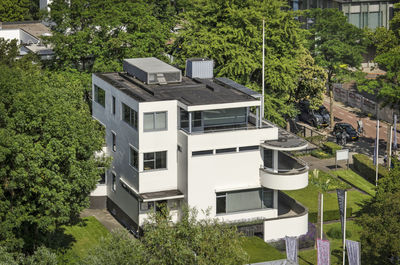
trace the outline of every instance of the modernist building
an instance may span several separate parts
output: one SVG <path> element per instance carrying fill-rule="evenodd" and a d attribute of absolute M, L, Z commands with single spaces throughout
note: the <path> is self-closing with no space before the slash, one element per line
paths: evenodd
<path fill-rule="evenodd" d="M 266 120 L 261 120 L 258 115 L 261 104 L 261 95 L 226 78 L 213 78 L 213 61 L 194 58 L 187 61 L 186 76 L 182 76 L 180 70 L 155 58 L 124 59 L 122 73 L 97 73 L 92 75 L 93 103 L 93 117 L 106 128 L 106 154 L 113 157 L 112 165 L 102 182 L 92 194 L 92 204 L 103 205 L 123 223 L 132 230 L 137 230 L 151 211 L 157 211 L 161 203 L 168 205 L 175 220 L 179 219 L 181 205 L 186 204 L 199 210 L 199 218 L 207 217 L 201 210 L 209 209 L 211 216 L 226 222 L 240 222 L 257 221 L 266 241 L 281 238 L 287 235 L 298 236 L 307 233 L 308 217 L 307 209 L 280 191 L 302 189 L 308 185 L 308 165 L 290 155 L 290 151 L 306 148 L 307 142 L 279 128 Z"/>
<path fill-rule="evenodd" d="M 348 18 L 348 22 L 360 28 L 367 28 L 374 29 L 378 27 L 382 27 L 389 28 L 389 22 L 393 15 L 393 1 L 379 0 L 290 0 L 290 5 L 293 10 L 316 8 L 337 8 L 343 12 Z"/>

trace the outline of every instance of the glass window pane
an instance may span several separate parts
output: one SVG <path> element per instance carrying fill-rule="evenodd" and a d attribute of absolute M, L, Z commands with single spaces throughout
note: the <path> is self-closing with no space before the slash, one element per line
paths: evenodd
<path fill-rule="evenodd" d="M 259 209 L 262 207 L 262 192 L 259 188 L 254 190 L 237 191 L 229 192 L 227 195 L 227 212 L 244 211 L 246 210 Z"/>
<path fill-rule="evenodd" d="M 145 161 L 144 163 L 144 167 L 143 169 L 145 170 L 149 170 L 154 169 L 154 161 Z"/>
<path fill-rule="evenodd" d="M 155 113 L 155 128 L 153 129 L 160 130 L 165 129 L 167 128 L 166 121 L 166 112 L 161 112 L 159 113 Z"/>
<path fill-rule="evenodd" d="M 144 158 L 145 162 L 147 160 L 154 160 L 154 153 L 153 152 L 151 153 L 144 153 Z"/>
<path fill-rule="evenodd" d="M 168 152 L 164 151 L 162 152 L 157 152 L 156 155 L 156 168 L 158 169 L 162 168 L 166 168 L 166 160 L 167 158 L 166 153 Z"/>
<path fill-rule="evenodd" d="M 263 192 L 263 207 L 266 208 L 273 208 L 273 191 L 271 190 L 264 189 Z"/>
<path fill-rule="evenodd" d="M 216 207 L 216 211 L 217 215 L 219 213 L 226 213 L 226 197 L 219 197 L 218 199 L 217 197 L 216 204 L 217 204 Z"/>
<path fill-rule="evenodd" d="M 147 131 L 154 130 L 154 114 L 152 113 L 145 113 L 144 116 L 143 124 L 144 128 L 144 131 Z"/>
<path fill-rule="evenodd" d="M 273 151 L 269 149 L 264 149 L 264 167 L 271 168 L 273 168 Z"/>
<path fill-rule="evenodd" d="M 122 104 L 123 120 L 128 123 L 130 123 L 130 108 L 126 105 L 123 103 Z"/>
<path fill-rule="evenodd" d="M 131 110 L 132 114 L 131 113 L 132 117 L 132 126 L 137 129 L 138 125 L 138 115 L 136 111 L 135 110 Z"/>
<path fill-rule="evenodd" d="M 136 150 L 132 148 L 130 148 L 131 158 L 130 156 L 131 161 L 130 162 L 131 166 L 135 167 L 137 170 L 138 166 L 138 154 Z"/>

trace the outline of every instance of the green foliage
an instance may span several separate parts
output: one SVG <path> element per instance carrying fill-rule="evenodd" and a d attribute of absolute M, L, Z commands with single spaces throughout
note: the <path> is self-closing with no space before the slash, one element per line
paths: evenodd
<path fill-rule="evenodd" d="M 162 24 L 153 14 L 158 9 L 144 0 L 130 1 L 108 0 L 89 0 L 79 1 L 55 0 L 51 5 L 51 10 L 48 15 L 50 20 L 54 22 L 52 26 L 52 36 L 47 39 L 53 46 L 54 51 L 57 55 L 55 66 L 62 69 L 67 68 L 73 68 L 89 72 L 96 71 L 121 71 L 122 59 L 136 57 L 163 57 L 164 46 L 169 36 L 168 27 Z"/>
<path fill-rule="evenodd" d="M 30 19 L 31 17 L 29 13 L 30 5 L 30 1 L 28 0 L 0 0 L 0 21 L 6 22 L 7 21 L 21 21 L 26 19 Z"/>
<path fill-rule="evenodd" d="M 241 248 L 241 242 L 238 234 L 235 228 L 221 224 L 215 219 L 209 219 L 197 220 L 196 216 L 197 214 L 194 210 L 184 209 L 181 220 L 177 223 L 173 223 L 167 209 L 164 209 L 162 213 L 151 214 L 149 221 L 144 226 L 144 235 L 140 240 L 136 240 L 126 232 L 118 232 L 106 237 L 100 245 L 92 250 L 85 260 L 83 264 L 163 264 L 244 264 L 248 262 L 248 258 L 245 251 Z"/>
<path fill-rule="evenodd" d="M 292 13 L 281 10 L 286 6 L 283 2 L 276 0 L 262 1 L 252 0 L 248 1 L 196 0 L 188 11 L 183 14 L 183 29 L 171 47 L 172 53 L 178 65 L 183 67 L 187 58 L 196 57 L 209 57 L 215 61 L 215 75 L 228 77 L 255 90 L 260 91 L 262 72 L 262 20 L 265 19 L 265 61 L 266 67 L 265 72 L 266 112 L 266 118 L 281 125 L 285 124 L 285 117 L 292 117 L 297 113 L 293 103 L 306 98 L 313 100 L 321 100 L 326 77 L 323 69 L 315 65 L 313 59 L 303 45 L 305 41 L 304 35 Z"/>
<path fill-rule="evenodd" d="M 361 233 L 362 255 L 363 263 L 368 264 L 398 264 L 400 256 L 400 232 L 399 228 L 400 218 L 400 188 L 399 167 L 395 165 L 395 168 L 391 170 L 389 175 L 380 181 L 378 186 L 376 195 L 371 200 L 364 203 L 360 214 L 356 221 L 363 229 Z"/>
<path fill-rule="evenodd" d="M 16 39 L 10 40 L 6 40 L 2 38 L 0 38 L 0 64 L 4 64 L 10 66 L 14 64 L 17 56 L 19 55 L 19 48 Z"/>
<path fill-rule="evenodd" d="M 332 191 L 338 189 L 348 189 L 352 187 L 348 184 L 333 176 L 326 172 L 316 169 L 314 169 L 309 175 L 309 183 L 310 183 L 320 188 L 324 192 L 328 191 Z"/>
<path fill-rule="evenodd" d="M 310 136 L 305 138 L 306 141 L 307 139 L 307 141 L 312 143 L 318 146 L 323 145 L 321 144 L 327 140 L 325 135 L 313 135 L 315 136 Z"/>
<path fill-rule="evenodd" d="M 43 265 L 54 265 L 58 264 L 57 262 L 57 258 L 56 254 L 49 249 L 43 246 L 40 247 L 31 255 L 26 256 L 20 253 L 13 253 L 7 252 L 5 248 L 0 246 L 0 264 L 17 265 L 34 265 L 38 264 Z"/>
<path fill-rule="evenodd" d="M 375 185 L 372 184 L 362 177 L 353 171 L 351 170 L 337 170 L 332 173 L 336 175 L 340 178 L 346 181 L 352 185 L 365 192 L 373 196 L 375 195 Z"/>
<path fill-rule="evenodd" d="M 326 152 L 320 149 L 316 149 L 316 150 L 311 151 L 311 155 L 317 158 L 322 159 L 326 159 L 334 157 L 335 156 L 329 153 L 326 153 Z"/>
<path fill-rule="evenodd" d="M 323 150 L 324 150 L 328 153 L 334 156 L 336 155 L 336 151 L 338 150 L 342 150 L 342 146 L 339 145 L 335 143 L 331 142 L 327 142 L 323 143 L 323 148 L 322 146 Z"/>
<path fill-rule="evenodd" d="M 286 257 L 285 255 L 270 245 L 265 242 L 261 238 L 255 236 L 251 237 L 242 237 L 240 240 L 243 248 L 247 253 L 250 257 L 249 263 L 254 263 L 268 261 L 283 259 L 287 258 Z"/>
<path fill-rule="evenodd" d="M 354 154 L 353 157 L 353 165 L 355 170 L 364 178 L 370 182 L 370 183 L 375 184 L 376 178 L 376 167 L 377 166 L 373 165 L 373 161 L 367 156 L 362 154 Z M 388 169 L 381 165 L 379 165 L 378 168 L 378 177 L 379 179 L 383 178 L 387 176 L 389 172 Z"/>
<path fill-rule="evenodd" d="M 342 233 L 341 227 L 335 226 L 333 227 L 332 227 L 327 231 L 327 235 L 332 238 L 337 239 L 341 239 L 343 238 Z M 346 238 L 348 238 L 352 236 L 352 232 L 347 229 L 346 230 Z"/>
<path fill-rule="evenodd" d="M 5 246 L 10 250 L 17 249 L 32 252 L 39 242 L 46 242 L 48 234 L 56 230 L 60 225 L 69 223 L 77 217 L 82 209 L 88 206 L 88 196 L 99 178 L 99 161 L 94 158 L 94 151 L 101 149 L 104 139 L 99 125 L 92 119 L 87 106 L 83 100 L 84 90 L 80 80 L 70 73 L 53 73 L 41 72 L 34 66 L 27 65 L 25 69 L 0 66 L 0 136 L 0 244 Z"/>

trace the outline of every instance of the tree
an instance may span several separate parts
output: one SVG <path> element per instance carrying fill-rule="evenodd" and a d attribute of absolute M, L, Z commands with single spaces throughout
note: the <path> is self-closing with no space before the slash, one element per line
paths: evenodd
<path fill-rule="evenodd" d="M 122 60 L 126 58 L 155 56 L 156 57 L 163 57 L 164 47 L 169 35 L 169 30 L 153 14 L 153 7 L 144 0 L 131 0 L 127 1 L 111 0 L 54 0 L 50 7 L 49 20 L 53 21 L 52 28 L 52 36 L 47 39 L 53 46 L 54 51 L 57 56 L 55 63 L 57 68 L 65 69 L 70 67 L 88 72 L 97 71 L 112 71 L 121 70 Z"/>
<path fill-rule="evenodd" d="M 376 194 L 370 201 L 365 202 L 356 221 L 362 227 L 361 234 L 362 256 L 363 264 L 400 264 L 400 232 L 399 228 L 400 220 L 400 168 L 396 162 L 395 168 L 391 170 L 389 175 L 379 181 Z"/>
<path fill-rule="evenodd" d="M 79 79 L 70 73 L 54 73 L 42 72 L 35 65 L 27 64 L 24 69 L 17 67 L 0 66 L 0 132 L 0 245 L 4 246 L 10 251 L 21 250 L 25 253 L 32 253 L 40 243 L 47 243 L 48 235 L 61 225 L 70 223 L 78 217 L 81 210 L 88 206 L 88 196 L 95 186 L 100 174 L 98 167 L 99 161 L 94 158 L 94 151 L 100 150 L 104 141 L 104 136 L 98 124 L 92 119 L 87 106 L 83 99 L 84 89 Z"/>
<path fill-rule="evenodd" d="M 30 6 L 31 4 L 29 0 L 0 0 L 0 21 L 20 21 L 31 18 L 30 13 Z"/>
<path fill-rule="evenodd" d="M 131 236 L 120 232 L 111 235 L 104 239 L 100 245 L 91 251 L 83 264 L 167 264 L 232 264 L 245 264 L 249 261 L 247 255 L 241 247 L 238 234 L 235 229 L 220 223 L 216 220 L 210 219 L 200 220 L 196 220 L 196 214 L 195 210 L 184 209 L 181 220 L 174 224 L 167 210 L 164 208 L 163 213 L 152 214 L 149 221 L 144 226 L 144 236 L 139 240 L 135 239 Z"/>
<path fill-rule="evenodd" d="M 17 44 L 17 40 L 15 39 L 9 41 L 2 38 L 0 38 L 0 64 L 4 64 L 10 66 L 14 64 L 17 56 L 19 55 L 19 48 Z"/>
<path fill-rule="evenodd" d="M 304 15 L 308 21 L 310 18 L 313 22 L 310 27 L 309 49 L 317 64 L 324 68 L 327 72 L 327 81 L 329 89 L 331 118 L 330 125 L 332 128 L 334 122 L 333 103 L 333 84 L 341 81 L 343 76 L 350 74 L 353 70 L 350 68 L 358 68 L 361 63 L 363 54 L 365 50 L 365 35 L 362 30 L 347 22 L 347 18 L 342 12 L 334 8 L 328 8 L 326 9 L 316 9 L 304 11 Z"/>
<path fill-rule="evenodd" d="M 261 91 L 262 61 L 262 20 L 265 19 L 265 51 L 266 57 L 265 62 L 266 110 L 265 117 L 281 125 L 285 124 L 284 116 L 294 116 L 296 112 L 294 103 L 303 98 L 295 98 L 295 93 L 306 98 L 311 96 L 304 87 L 309 84 L 309 76 L 321 78 L 321 68 L 316 68 L 312 60 L 306 59 L 308 52 L 304 49 L 305 37 L 298 21 L 294 19 L 294 14 L 281 10 L 286 7 L 283 2 L 276 0 L 260 1 L 256 0 L 242 1 L 237 0 L 227 1 L 195 0 L 188 11 L 183 14 L 182 23 L 184 28 L 178 36 L 171 48 L 174 57 L 178 65 L 184 67 L 186 58 L 195 57 L 208 57 L 214 59 L 216 76 L 223 76 L 228 77 L 255 90 Z M 308 72 L 305 76 L 301 70 L 303 66 L 317 73 Z M 319 86 L 319 94 L 323 92 L 325 86 Z M 302 82 L 300 88 L 298 82 Z M 298 93 L 299 89 L 304 92 Z"/>

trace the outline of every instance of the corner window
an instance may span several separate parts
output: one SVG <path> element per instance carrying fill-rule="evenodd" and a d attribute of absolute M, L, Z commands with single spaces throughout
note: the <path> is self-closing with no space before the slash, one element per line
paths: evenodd
<path fill-rule="evenodd" d="M 128 106 L 126 104 L 122 103 L 122 119 L 132 127 L 136 129 L 138 128 L 138 116 L 136 111 L 132 109 Z"/>
<path fill-rule="evenodd" d="M 137 150 L 133 149 L 135 148 L 130 147 L 130 165 L 136 169 L 137 171 L 138 169 L 138 154 Z"/>
<path fill-rule="evenodd" d="M 101 105 L 101 106 L 105 107 L 105 91 L 101 88 L 96 85 L 94 85 L 94 101 Z"/>
<path fill-rule="evenodd" d="M 144 153 L 143 170 L 163 169 L 165 169 L 167 166 L 167 151 L 160 151 L 162 152 L 158 152 Z"/>
<path fill-rule="evenodd" d="M 166 130 L 167 128 L 167 112 L 155 112 L 153 113 L 144 113 L 144 131 L 157 131 Z"/>

